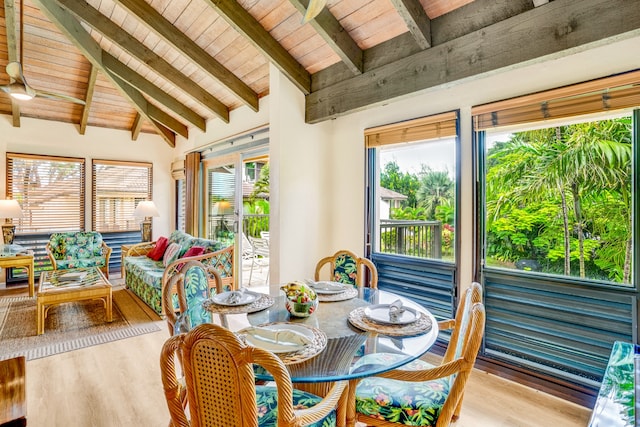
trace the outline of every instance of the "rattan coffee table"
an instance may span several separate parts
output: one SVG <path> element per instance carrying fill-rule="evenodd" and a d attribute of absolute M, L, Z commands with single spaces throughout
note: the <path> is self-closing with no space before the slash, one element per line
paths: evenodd
<path fill-rule="evenodd" d="M 46 317 L 51 306 L 63 303 L 84 300 L 99 299 L 103 301 L 106 311 L 106 322 L 112 322 L 112 287 L 99 268 L 95 267 L 72 270 L 59 270 L 42 272 L 37 293 L 37 334 L 40 335 L 44 333 L 44 326 Z M 61 276 L 71 273 L 85 273 L 87 274 L 77 280 L 67 281 L 61 280 Z"/>

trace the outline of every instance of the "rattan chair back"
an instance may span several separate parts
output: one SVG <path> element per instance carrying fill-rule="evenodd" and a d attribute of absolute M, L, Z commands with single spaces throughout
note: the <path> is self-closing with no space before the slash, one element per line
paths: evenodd
<path fill-rule="evenodd" d="M 339 250 L 334 254 L 321 259 L 316 266 L 314 279 L 317 281 L 327 277 L 324 271 L 328 269 L 328 277 L 325 280 L 337 281 L 342 283 L 351 284 L 358 287 L 363 286 L 373 288 L 377 288 L 378 280 L 378 274 L 377 269 L 373 263 L 367 258 L 358 257 L 356 254 L 348 250 Z M 345 270 L 344 265 L 350 266 Z"/>
<path fill-rule="evenodd" d="M 217 293 L 223 292 L 223 282 L 220 274 L 213 266 L 206 266 L 198 261 L 189 261 L 182 266 L 181 270 L 173 275 L 162 290 L 162 303 L 165 308 L 166 319 L 170 335 L 174 335 L 174 327 L 179 314 L 189 311 L 189 307 L 193 307 L 199 304 L 202 299 L 208 298 L 214 294 L 213 289 Z M 193 292 L 193 289 L 201 287 L 193 282 L 197 281 L 207 281 L 206 287 L 207 291 L 205 294 Z M 173 296 L 177 294 L 179 306 L 179 311 L 167 309 L 174 306 Z M 199 319 L 197 324 L 202 323 Z M 191 292 L 186 291 L 191 288 Z M 210 317 L 207 321 L 211 321 Z M 189 286 L 190 281 L 192 286 Z"/>
<path fill-rule="evenodd" d="M 278 411 L 278 427 L 291 427 L 305 425 L 321 420 L 335 407 L 341 396 L 346 384 L 342 382 L 336 383 L 327 396 L 322 401 L 312 408 L 299 411 L 293 409 L 293 389 L 290 377 L 283 362 L 271 352 L 245 345 L 236 335 L 224 327 L 213 324 L 203 324 L 193 328 L 190 332 L 170 338 L 163 347 L 161 358 L 162 380 L 173 426 L 208 427 L 258 427 L 258 421 L 253 364 L 259 364 L 272 374 L 277 387 Z M 175 360 L 177 355 L 181 356 L 189 417 L 185 412 L 180 381 L 176 378 Z"/>

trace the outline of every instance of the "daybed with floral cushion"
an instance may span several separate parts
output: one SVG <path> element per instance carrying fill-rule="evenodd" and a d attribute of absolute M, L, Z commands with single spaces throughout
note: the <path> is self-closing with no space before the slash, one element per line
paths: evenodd
<path fill-rule="evenodd" d="M 206 266 L 213 266 L 222 278 L 223 286 L 230 289 L 234 288 L 233 279 L 233 245 L 226 242 L 194 237 L 176 229 L 168 239 L 162 237 L 153 242 L 145 242 L 132 246 L 127 252 L 124 259 L 125 279 L 125 285 L 139 297 L 156 312 L 161 315 L 165 312 L 162 302 L 162 290 L 169 282 L 172 275 L 179 271 L 183 264 L 192 260 L 199 261 Z"/>

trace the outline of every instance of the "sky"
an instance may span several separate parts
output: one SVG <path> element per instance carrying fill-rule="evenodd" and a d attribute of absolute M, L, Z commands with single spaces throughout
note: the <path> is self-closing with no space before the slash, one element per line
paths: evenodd
<path fill-rule="evenodd" d="M 385 164 L 395 160 L 402 172 L 410 172 L 416 174 L 420 172 L 422 163 L 429 166 L 434 170 L 439 171 L 448 171 L 449 175 L 453 176 L 455 172 L 455 142 L 452 138 L 443 140 L 431 141 L 423 143 L 411 143 L 380 149 L 380 164 L 383 169 Z"/>

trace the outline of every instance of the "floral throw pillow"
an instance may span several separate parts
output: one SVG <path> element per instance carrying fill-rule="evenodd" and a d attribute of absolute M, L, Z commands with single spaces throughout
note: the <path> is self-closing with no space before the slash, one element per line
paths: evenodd
<path fill-rule="evenodd" d="M 180 253 L 181 247 L 176 243 L 171 243 L 167 248 L 165 251 L 163 259 L 163 263 L 164 267 L 166 267 L 178 258 Z"/>

